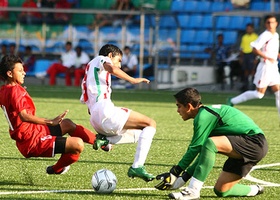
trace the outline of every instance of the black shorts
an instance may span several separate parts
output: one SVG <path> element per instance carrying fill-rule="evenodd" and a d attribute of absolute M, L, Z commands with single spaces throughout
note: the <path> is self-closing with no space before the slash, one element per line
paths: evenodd
<path fill-rule="evenodd" d="M 234 135 L 226 136 L 229 140 L 234 150 L 241 155 L 242 155 L 243 159 L 240 159 L 228 158 L 225 163 L 223 167 L 223 171 L 233 173 L 241 176 L 244 177 L 249 173 L 253 166 L 254 166 L 267 154 L 268 148 L 267 142 L 264 135 L 262 134 L 259 134 L 251 136 L 245 135 L 240 135 L 232 136 Z"/>
<path fill-rule="evenodd" d="M 48 126 L 49 129 L 52 136 L 56 136 L 55 145 L 54 154 L 61 153 L 65 153 L 66 139 L 65 137 L 62 137 L 62 131 L 60 125 L 55 125 L 57 126 Z"/>

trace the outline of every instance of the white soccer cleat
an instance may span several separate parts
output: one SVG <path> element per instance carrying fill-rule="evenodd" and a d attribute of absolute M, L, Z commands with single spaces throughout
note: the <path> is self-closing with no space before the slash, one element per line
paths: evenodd
<path fill-rule="evenodd" d="M 169 196 L 169 198 L 179 200 L 198 200 L 200 199 L 200 195 L 199 194 L 195 194 L 191 189 L 187 188 L 186 188 L 180 192 L 177 192 L 171 193 L 167 196 Z"/>

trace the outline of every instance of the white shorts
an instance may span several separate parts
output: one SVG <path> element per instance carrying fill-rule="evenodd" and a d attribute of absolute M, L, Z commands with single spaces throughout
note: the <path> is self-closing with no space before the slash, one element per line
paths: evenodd
<path fill-rule="evenodd" d="M 256 72 L 254 78 L 254 84 L 255 84 L 257 88 L 266 88 L 266 87 L 275 85 L 280 84 L 280 77 L 278 69 L 278 65 L 274 63 L 271 63 L 268 61 L 264 62 L 261 62 L 258 64 Z"/>
<path fill-rule="evenodd" d="M 90 110 L 91 115 L 90 120 L 90 122 L 93 127 L 97 133 L 103 134 L 107 136 L 114 136 L 120 134 L 123 129 L 124 126 L 127 121 L 131 111 L 130 109 L 121 107 L 116 107 L 111 100 L 102 100 L 102 101 L 95 103 L 93 107 Z"/>

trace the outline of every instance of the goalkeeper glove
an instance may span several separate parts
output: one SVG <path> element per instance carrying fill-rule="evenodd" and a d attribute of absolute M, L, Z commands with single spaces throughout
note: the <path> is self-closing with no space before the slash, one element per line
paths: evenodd
<path fill-rule="evenodd" d="M 175 182 L 177 178 L 181 173 L 183 171 L 180 166 L 174 166 L 169 170 L 171 171 L 166 173 L 160 174 L 155 178 L 158 180 L 163 180 L 160 183 L 155 186 L 156 189 L 161 190 L 169 190 L 174 182 Z"/>

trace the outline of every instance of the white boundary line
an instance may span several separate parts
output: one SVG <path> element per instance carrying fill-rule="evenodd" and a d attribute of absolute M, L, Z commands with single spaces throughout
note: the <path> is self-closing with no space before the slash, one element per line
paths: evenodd
<path fill-rule="evenodd" d="M 80 189 L 76 190 L 74 189 L 72 190 L 48 190 L 28 191 L 24 191 L 0 192 L 0 195 L 5 195 L 24 194 L 34 194 L 53 193 L 63 193 L 82 192 L 91 192 L 95 193 L 93 189 Z M 280 187 L 280 183 L 274 183 L 265 181 L 255 178 L 249 174 L 243 179 L 245 179 L 249 181 L 261 184 L 266 187 Z M 117 189 L 114 191 L 148 191 L 157 190 L 154 188 L 129 188 L 125 189 Z M 252 168 L 251 172 L 259 169 L 277 166 L 280 166 L 280 163 L 275 163 L 271 164 L 259 165 Z M 205 186 L 202 188 L 213 188 L 213 186 Z"/>

